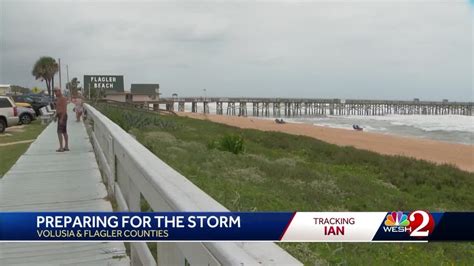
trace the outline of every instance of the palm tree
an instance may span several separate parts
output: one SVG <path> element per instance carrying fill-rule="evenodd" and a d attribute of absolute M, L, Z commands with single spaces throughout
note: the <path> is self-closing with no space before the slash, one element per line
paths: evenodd
<path fill-rule="evenodd" d="M 54 98 L 54 95 L 52 94 L 52 90 L 54 86 L 54 77 L 56 73 L 57 73 L 59 69 L 59 65 L 58 64 L 53 57 L 43 56 L 38 59 L 35 64 L 32 71 L 32 75 L 38 80 L 39 79 L 44 80 L 46 83 L 47 88 L 49 96 L 53 98 Z"/>
<path fill-rule="evenodd" d="M 77 95 L 78 90 L 80 89 L 79 86 L 80 82 L 77 77 L 74 77 L 71 81 L 66 84 L 66 88 L 72 96 L 76 97 Z"/>

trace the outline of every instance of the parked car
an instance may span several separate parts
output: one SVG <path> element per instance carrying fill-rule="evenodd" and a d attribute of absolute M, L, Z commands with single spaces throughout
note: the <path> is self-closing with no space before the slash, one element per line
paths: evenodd
<path fill-rule="evenodd" d="M 29 97 L 39 102 L 43 102 L 47 104 L 48 104 L 52 102 L 52 100 L 49 96 L 40 94 L 25 94 L 23 95 Z"/>
<path fill-rule="evenodd" d="M 35 112 L 37 116 L 40 115 L 40 111 L 39 110 L 43 107 L 48 105 L 49 103 L 41 98 L 31 97 L 28 95 L 18 95 L 16 96 L 12 96 L 13 99 L 18 103 L 27 103 L 31 105 Z"/>
<path fill-rule="evenodd" d="M 32 108 L 32 105 L 28 103 L 20 102 L 15 102 L 16 106 L 19 107 Z"/>
<path fill-rule="evenodd" d="M 36 120 L 36 113 L 33 108 L 29 107 L 30 108 L 26 107 L 18 106 L 18 102 L 17 104 L 17 107 L 19 120 L 19 124 L 29 124 L 33 121 Z"/>
<path fill-rule="evenodd" d="M 18 113 L 18 108 L 15 104 L 15 103 L 10 97 L 4 96 L 0 96 L 0 133 L 3 133 L 7 127 L 10 127 L 18 124 L 19 120 Z"/>

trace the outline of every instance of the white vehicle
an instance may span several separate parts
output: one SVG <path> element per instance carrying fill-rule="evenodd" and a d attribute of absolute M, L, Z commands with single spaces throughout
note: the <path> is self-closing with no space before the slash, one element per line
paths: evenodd
<path fill-rule="evenodd" d="M 19 120 L 19 124 L 24 124 L 22 125 L 29 124 L 34 120 L 36 120 L 36 114 L 32 107 L 25 107 L 19 106 L 17 105 L 18 114 Z"/>
<path fill-rule="evenodd" d="M 3 133 L 7 127 L 9 127 L 17 125 L 19 121 L 17 106 L 16 106 L 14 101 L 9 97 L 5 96 L 0 96 L 0 133 Z"/>

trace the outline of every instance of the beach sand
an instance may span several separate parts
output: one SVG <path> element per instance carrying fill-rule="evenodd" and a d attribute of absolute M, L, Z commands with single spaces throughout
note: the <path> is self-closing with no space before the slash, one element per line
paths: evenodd
<path fill-rule="evenodd" d="M 182 112 L 177 115 L 199 119 L 203 119 L 211 121 L 241 128 L 248 128 L 266 131 L 276 131 L 296 135 L 302 135 L 312 137 L 330 143 L 342 146 L 352 146 L 356 148 L 373 151 L 382 154 L 407 156 L 442 164 L 444 163 L 451 164 L 465 171 L 474 172 L 474 146 L 425 139 L 405 137 L 379 133 L 365 132 L 317 126 L 306 124 L 293 123 L 277 124 L 272 120 L 267 120 L 248 117 L 241 117 L 192 113 L 184 113 Z"/>

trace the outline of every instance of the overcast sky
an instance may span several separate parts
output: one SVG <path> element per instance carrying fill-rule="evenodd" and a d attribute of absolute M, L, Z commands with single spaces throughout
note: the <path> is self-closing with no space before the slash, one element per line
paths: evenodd
<path fill-rule="evenodd" d="M 113 74 L 124 75 L 126 89 L 133 83 L 159 83 L 164 97 L 176 92 L 181 96 L 201 96 L 206 88 L 208 96 L 307 97 L 322 98 L 408 99 L 417 98 L 428 100 L 473 100 L 473 36 L 474 6 L 472 1 L 463 0 L 429 1 L 399 0 L 355 1 L 259 2 L 252 1 L 223 3 L 195 1 L 191 2 L 177 1 L 169 2 L 53 1 L 0 0 L 0 83 L 45 87 L 44 83 L 35 80 L 31 73 L 32 66 L 39 57 L 46 55 L 61 59 L 63 66 L 63 83 L 66 79 L 65 65 L 69 64 L 69 77 L 79 77 L 82 83 L 84 74 Z"/>

